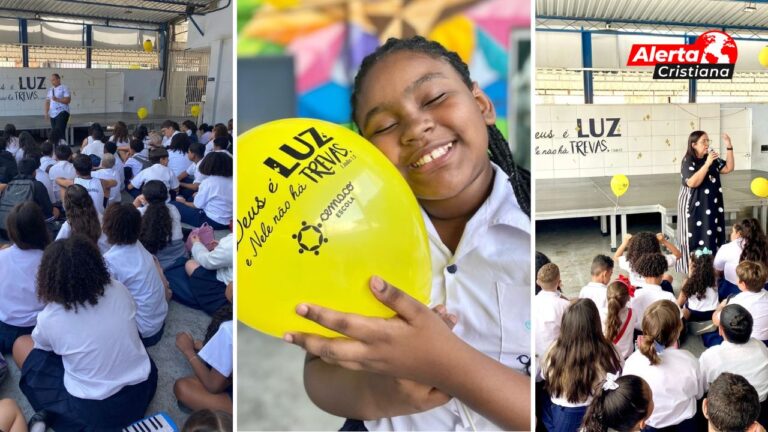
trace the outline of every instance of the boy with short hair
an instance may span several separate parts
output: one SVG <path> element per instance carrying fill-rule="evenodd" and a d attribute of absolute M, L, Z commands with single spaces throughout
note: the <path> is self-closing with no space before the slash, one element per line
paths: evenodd
<path fill-rule="evenodd" d="M 768 291 L 763 290 L 768 274 L 764 265 L 760 263 L 751 261 L 742 261 L 736 268 L 736 273 L 738 280 L 738 286 L 741 292 L 732 298 L 724 300 L 718 307 L 713 316 L 713 321 L 715 325 L 719 325 L 720 315 L 722 310 L 726 304 L 738 304 L 742 306 L 751 314 L 753 321 L 753 327 L 751 337 L 760 340 L 768 346 Z"/>
<path fill-rule="evenodd" d="M 614 260 L 606 255 L 599 254 L 593 259 L 591 269 L 591 282 L 582 288 L 579 295 L 580 298 L 588 298 L 592 300 L 600 311 L 607 308 L 607 285 L 610 281 L 613 272 L 614 264 Z"/>
<path fill-rule="evenodd" d="M 711 384 L 707 397 L 703 400 L 702 407 L 703 416 L 708 420 L 708 432 L 717 432 L 746 431 L 753 432 L 766 431 L 757 422 L 760 411 L 760 406 L 757 393 L 744 377 L 730 373 L 723 373 Z"/>
<path fill-rule="evenodd" d="M 559 267 L 553 263 L 547 263 L 538 270 L 536 283 L 543 289 L 534 297 L 532 315 L 534 323 L 537 359 L 543 357 L 552 343 L 556 340 L 560 333 L 560 328 L 563 315 L 570 304 L 568 300 L 562 297 L 558 289 L 561 283 Z"/>

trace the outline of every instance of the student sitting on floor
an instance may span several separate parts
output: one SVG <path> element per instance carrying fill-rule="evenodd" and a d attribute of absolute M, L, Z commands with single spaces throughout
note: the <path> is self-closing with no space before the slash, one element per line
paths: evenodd
<path fill-rule="evenodd" d="M 127 287 L 136 303 L 136 320 L 143 344 L 147 347 L 153 346 L 161 339 L 168 310 L 168 301 L 171 295 L 159 264 L 138 240 L 142 222 L 141 213 L 131 204 L 110 204 L 104 215 L 103 229 L 109 243 L 113 245 L 103 256 L 112 277 Z"/>
<path fill-rule="evenodd" d="M 190 144 L 187 154 L 190 164 L 186 171 L 180 176 L 180 194 L 188 201 L 193 200 L 193 195 L 199 188 L 199 186 L 205 176 L 199 173 L 199 168 L 204 156 L 204 145 L 198 142 Z"/>
<path fill-rule="evenodd" d="M 14 124 L 9 123 L 5 125 L 4 130 L 2 136 L 6 141 L 6 150 L 10 153 L 15 157 L 15 153 L 19 150 L 19 142 L 18 133 L 16 128 Z"/>
<path fill-rule="evenodd" d="M 192 202 L 187 202 L 182 196 L 178 196 L 175 203 L 181 215 L 182 222 L 197 227 L 206 222 L 216 230 L 228 229 L 233 216 L 233 159 L 229 156 L 217 152 L 206 155 L 201 163 L 199 172 L 207 177 L 200 184 L 199 189 Z"/>
<path fill-rule="evenodd" d="M 6 223 L 12 246 L 0 250 L 0 352 L 6 353 L 11 351 L 14 341 L 20 336 L 31 333 L 37 321 L 37 316 L 44 306 L 37 297 L 35 278 L 44 250 L 51 241 L 41 210 L 35 203 L 28 201 L 14 207 L 7 218 Z"/>
<path fill-rule="evenodd" d="M 21 160 L 28 155 L 32 156 L 41 153 L 40 146 L 36 140 L 30 133 L 26 131 L 22 131 L 19 135 L 19 150 L 15 154 L 15 159 L 17 163 Z"/>
<path fill-rule="evenodd" d="M 675 303 L 676 299 L 672 293 L 662 289 L 661 285 L 665 272 L 668 268 L 668 260 L 660 253 L 649 253 L 635 258 L 635 263 L 634 268 L 643 279 L 643 283 L 638 285 L 631 306 L 637 316 L 635 329 L 641 330 L 642 320 L 646 309 L 653 303 L 659 300 L 669 300 Z"/>
<path fill-rule="evenodd" d="M 228 142 L 229 134 L 226 125 L 219 123 L 213 127 L 212 135 L 207 143 L 206 141 L 205 154 L 206 155 L 214 151 L 214 140 L 217 138 L 221 138 L 226 139 L 227 144 Z M 226 149 L 226 145 L 222 148 Z M 219 146 L 221 147 L 221 143 Z"/>
<path fill-rule="evenodd" d="M 684 282 L 677 300 L 678 306 L 682 308 L 684 320 L 699 323 L 705 323 L 712 320 L 712 316 L 718 305 L 718 296 L 716 287 L 712 252 L 707 250 L 698 250 L 691 254 L 689 261 L 689 276 Z M 701 334 L 703 345 L 707 347 L 720 344 L 722 340 L 715 326 L 712 330 Z"/>
<path fill-rule="evenodd" d="M 740 375 L 728 373 L 724 373 L 715 380 L 710 387 L 709 393 L 702 403 L 702 411 L 704 416 L 708 421 L 708 432 L 728 432 L 732 431 L 765 432 L 765 428 L 756 422 L 761 409 L 755 389 Z"/>
<path fill-rule="evenodd" d="M 641 431 L 646 426 L 646 422 L 654 410 L 652 389 L 641 377 L 630 375 L 619 377 L 609 374 L 607 379 L 601 384 L 590 405 L 584 418 L 583 430 L 580 432 L 607 432 L 611 431 L 626 432 Z"/>
<path fill-rule="evenodd" d="M 52 205 L 48 191 L 43 183 L 35 179 L 38 163 L 35 159 L 25 157 L 19 164 L 19 173 L 4 189 L 9 190 L 15 186 L 25 189 L 31 187 L 31 195 L 30 199 L 36 203 L 42 211 L 46 221 L 51 221 L 59 217 L 59 210 Z M 5 192 L 0 198 L 0 204 L 6 199 Z M 9 195 L 8 198 L 15 198 Z"/>
<path fill-rule="evenodd" d="M 56 181 L 57 178 L 63 178 L 73 180 L 76 175 L 75 169 L 71 162 L 72 156 L 72 151 L 70 147 L 66 145 L 60 145 L 55 148 L 56 163 L 49 168 L 48 173 L 49 177 L 52 181 L 53 191 L 56 198 L 56 204 L 60 204 L 62 200 L 61 197 L 61 188 Z M 2 158 L 2 154 L 0 154 L 0 158 Z"/>
<path fill-rule="evenodd" d="M 579 298 L 589 298 L 594 302 L 600 311 L 604 311 L 607 307 L 607 302 L 606 298 L 607 292 L 607 286 L 612 276 L 614 265 L 614 260 L 605 255 L 599 254 L 593 259 L 591 267 L 591 282 L 582 288 L 579 294 Z"/>
<path fill-rule="evenodd" d="M 233 279 L 233 234 L 231 233 L 214 243 L 215 247 L 211 252 L 202 244 L 197 236 L 189 235 L 192 242 L 192 258 L 185 265 L 186 274 L 190 277 L 188 286 L 189 293 L 174 292 L 174 294 L 183 298 L 185 304 L 204 311 L 210 315 L 228 302 L 225 295 L 226 287 Z"/>
<path fill-rule="evenodd" d="M 195 143 L 199 141 L 197 134 L 197 127 L 193 121 L 189 120 L 184 120 L 181 125 L 181 132 L 185 134 L 189 137 L 191 143 Z"/>
<path fill-rule="evenodd" d="M 110 197 L 110 188 L 117 188 L 117 181 L 113 179 L 101 179 L 92 177 L 92 168 L 91 159 L 87 156 L 81 154 L 75 157 L 72 164 L 75 169 L 76 175 L 73 180 L 65 178 L 57 178 L 56 181 L 59 186 L 65 188 L 74 184 L 81 185 L 87 190 L 93 201 L 95 208 L 99 214 L 103 214 L 104 210 L 105 197 Z"/>
<path fill-rule="evenodd" d="M 152 164 L 149 160 L 148 156 L 144 155 L 145 151 L 144 144 L 139 140 L 135 139 L 131 141 L 130 146 L 124 166 L 124 177 L 127 181 L 132 179 L 143 170 L 150 167 Z"/>
<path fill-rule="evenodd" d="M 534 298 L 532 305 L 536 344 L 536 354 L 537 362 L 541 359 L 560 334 L 562 318 L 570 304 L 568 300 L 562 297 L 558 289 L 561 282 L 559 268 L 553 263 L 547 263 L 541 267 L 537 273 L 536 282 L 542 289 Z"/>
<path fill-rule="evenodd" d="M 136 307 L 128 289 L 119 282 L 111 278 L 100 253 L 91 240 L 76 235 L 71 238 L 54 242 L 44 252 L 37 276 L 38 296 L 46 306 L 38 315 L 37 324 L 31 335 L 19 337 L 13 347 L 14 358 L 21 371 L 20 388 L 36 411 L 47 410 L 49 418 L 48 425 L 55 430 L 118 430 L 142 418 L 155 393 L 157 382 L 157 369 L 141 343 L 135 320 Z"/>
<path fill-rule="evenodd" d="M 102 215 L 97 212 L 94 206 L 93 201 L 87 190 L 83 186 L 75 184 L 67 188 L 64 193 L 63 204 L 66 214 L 67 219 L 62 225 L 56 237 L 56 240 L 67 238 L 74 234 L 80 234 L 91 240 L 99 249 L 103 253 L 107 251 L 111 247 L 102 231 L 101 225 L 102 221 Z"/>
<path fill-rule="evenodd" d="M 158 180 L 152 180 L 144 184 L 142 195 L 135 199 L 133 204 L 137 207 L 143 218 L 139 238 L 144 247 L 158 259 L 162 268 L 166 269 L 180 259 L 186 261 L 187 253 L 184 242 L 181 224 L 181 217 L 176 207 L 168 202 L 168 192 L 166 186 Z"/>
<path fill-rule="evenodd" d="M 768 291 L 763 289 L 768 273 L 765 266 L 760 263 L 751 261 L 742 261 L 736 268 L 736 272 L 738 280 L 738 286 L 741 292 L 735 296 L 723 301 L 713 315 L 713 321 L 715 325 L 719 325 L 719 319 L 720 311 L 727 304 L 738 304 L 744 307 L 751 314 L 753 321 L 753 329 L 751 337 L 760 340 L 768 346 Z"/>
<path fill-rule="evenodd" d="M 118 182 L 118 188 L 121 193 L 125 188 L 125 165 L 117 151 L 116 145 L 112 142 L 106 142 L 104 148 L 104 153 L 113 155 L 114 159 L 114 165 L 112 169 L 115 175 L 115 178 Z"/>
<path fill-rule="evenodd" d="M 178 190 L 179 182 L 172 170 L 168 167 L 169 157 L 168 150 L 160 148 L 150 150 L 149 160 L 153 165 L 141 171 L 131 179 L 128 185 L 129 192 L 134 198 L 138 196 L 144 183 L 153 180 L 158 180 L 164 183 L 172 195 Z"/>
<path fill-rule="evenodd" d="M 655 235 L 650 232 L 639 232 L 638 234 L 626 236 L 614 255 L 614 259 L 620 268 L 628 272 L 631 285 L 636 286 L 643 285 L 643 278 L 637 271 L 634 264 L 639 257 L 645 254 L 654 253 L 662 253 L 661 245 L 665 246 L 671 253 L 664 255 L 668 268 L 673 268 L 677 261 L 682 255 L 678 248 L 672 243 L 667 240 L 661 233 Z M 672 284 L 673 280 L 672 276 L 665 273 L 660 285 L 665 292 L 673 293 Z"/>
<path fill-rule="evenodd" d="M 718 295 L 721 302 L 730 295 L 735 295 L 739 293 L 738 280 L 735 270 L 739 263 L 746 260 L 763 263 L 768 266 L 768 240 L 763 232 L 759 222 L 751 217 L 733 225 L 730 241 L 719 248 L 714 260 L 714 267 L 719 273 Z"/>
<path fill-rule="evenodd" d="M 6 149 L 7 142 L 7 138 L 4 136 L 0 138 L 0 183 L 9 183 L 17 174 L 17 164 L 14 155 Z"/>
<path fill-rule="evenodd" d="M 120 188 L 120 181 L 118 177 L 118 172 L 115 166 L 116 160 L 114 154 L 109 153 L 105 153 L 101 160 L 101 164 L 98 170 L 92 171 L 93 178 L 101 180 L 113 181 L 117 184 L 109 189 L 109 194 L 107 197 L 107 205 L 114 203 L 120 203 L 122 199 Z M 113 145 L 113 143 L 108 143 Z"/>
<path fill-rule="evenodd" d="M 58 145 L 54 145 L 53 142 L 55 138 L 50 135 L 49 139 L 43 142 L 40 147 L 42 155 L 40 159 L 40 168 L 47 175 L 50 168 L 52 166 L 57 162 L 53 157 L 53 153 L 54 149 Z M 59 134 L 58 129 L 53 129 L 50 134 Z"/>
<path fill-rule="evenodd" d="M 91 134 L 92 140 L 85 146 L 81 150 L 81 154 L 89 156 L 89 157 L 92 162 L 92 166 L 98 166 L 104 153 L 104 145 L 105 137 L 101 128 L 93 128 Z"/>
<path fill-rule="evenodd" d="M 194 372 L 194 376 L 189 376 L 178 379 L 174 385 L 174 393 L 181 404 L 193 410 L 208 409 L 222 411 L 231 414 L 233 411 L 232 394 L 233 352 L 233 332 L 232 309 L 231 305 L 225 305 L 214 314 L 204 341 L 194 341 L 189 333 L 179 333 L 176 338 L 176 345 L 179 350 L 186 358 Z"/>
<path fill-rule="evenodd" d="M 41 154 L 30 155 L 35 163 L 35 170 L 33 175 L 36 180 L 43 184 L 47 192 L 49 200 L 52 204 L 60 200 L 60 196 L 58 199 L 54 193 L 53 184 L 50 178 L 48 172 L 42 167 L 42 163 L 46 157 Z M 48 146 L 48 142 L 44 142 L 41 146 L 41 152 L 44 146 Z M 52 164 L 47 167 L 52 167 Z"/>
<path fill-rule="evenodd" d="M 622 359 L 626 359 L 634 350 L 634 329 L 639 317 L 629 306 L 630 300 L 629 289 L 625 282 L 618 280 L 608 285 L 606 297 L 606 309 L 601 315 L 603 326 L 603 331 L 607 339 L 612 342 Z"/>
<path fill-rule="evenodd" d="M 189 138 L 185 133 L 182 133 L 174 135 L 168 148 L 169 158 L 168 166 L 176 176 L 178 180 L 182 180 L 186 175 L 186 171 L 192 162 L 190 160 L 187 155 L 188 150 L 191 143 Z"/>
<path fill-rule="evenodd" d="M 120 147 L 124 148 L 128 146 L 130 142 L 130 138 L 127 126 L 123 121 L 117 121 L 113 127 L 113 132 L 108 141 L 115 144 L 119 149 Z"/>

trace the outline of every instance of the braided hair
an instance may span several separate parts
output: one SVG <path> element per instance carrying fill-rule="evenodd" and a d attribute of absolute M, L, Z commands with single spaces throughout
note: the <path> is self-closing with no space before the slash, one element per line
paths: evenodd
<path fill-rule="evenodd" d="M 449 51 L 440 44 L 426 39 L 420 36 L 405 39 L 389 38 L 385 43 L 363 59 L 359 70 L 355 78 L 351 98 L 352 114 L 353 122 L 356 114 L 359 92 L 365 77 L 376 63 L 391 54 L 402 51 L 421 53 L 448 62 L 459 75 L 462 81 L 469 89 L 473 88 L 468 66 L 455 52 Z M 500 131 L 495 125 L 488 125 L 488 130 L 490 159 L 499 166 L 507 176 L 519 204 L 524 213 L 530 217 L 530 172 L 519 166 L 515 162 L 510 147 Z"/>

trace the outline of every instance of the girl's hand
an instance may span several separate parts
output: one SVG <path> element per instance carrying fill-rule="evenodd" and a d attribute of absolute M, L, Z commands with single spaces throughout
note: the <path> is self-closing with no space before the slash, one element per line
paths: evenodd
<path fill-rule="evenodd" d="M 431 384 L 442 382 L 442 374 L 451 374 L 456 372 L 439 367 L 441 358 L 449 357 L 461 340 L 453 334 L 445 319 L 451 322 L 456 319 L 440 313 L 443 309 L 437 308 L 435 312 L 375 275 L 370 282 L 371 290 L 376 298 L 397 313 L 395 317 L 388 319 L 367 317 L 334 311 L 316 305 L 302 304 L 295 309 L 298 314 L 325 327 L 338 332 L 350 338 L 330 338 L 304 333 L 286 333 L 284 340 L 300 346 L 308 352 L 319 357 L 326 362 L 353 370 L 363 370 Z"/>
<path fill-rule="evenodd" d="M 133 202 L 133 205 L 138 208 L 142 207 L 146 205 L 147 205 L 147 201 L 142 193 L 141 195 L 137 196 Z"/>
<path fill-rule="evenodd" d="M 189 238 L 190 240 L 193 244 L 201 241 L 198 235 L 196 234 L 190 234 Z"/>

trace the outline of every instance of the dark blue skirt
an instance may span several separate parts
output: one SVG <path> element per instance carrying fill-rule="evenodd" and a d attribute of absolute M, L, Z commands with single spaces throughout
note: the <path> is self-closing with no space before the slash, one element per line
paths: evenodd
<path fill-rule="evenodd" d="M 23 364 L 20 388 L 36 412 L 45 408 L 50 414 L 50 422 L 48 426 L 58 432 L 67 431 L 90 431 L 119 430 L 144 417 L 146 410 L 154 396 L 158 378 L 157 369 L 150 356 L 151 371 L 146 381 L 140 383 L 124 387 L 117 393 L 103 400 L 93 400 L 77 398 L 68 393 L 63 383 L 64 369 L 61 356 L 49 351 L 33 349 Z"/>
<path fill-rule="evenodd" d="M 8 353 L 12 351 L 13 344 L 18 337 L 31 334 L 35 326 L 27 327 L 19 327 L 4 323 L 5 322 L 0 321 L 0 353 Z"/>
<path fill-rule="evenodd" d="M 583 419 L 588 407 L 587 406 L 579 407 L 564 407 L 553 403 L 548 398 L 543 408 L 542 415 L 542 421 L 548 432 L 579 432 Z"/>
<path fill-rule="evenodd" d="M 229 303 L 225 296 L 226 285 L 217 279 L 215 270 L 208 270 L 200 265 L 191 275 L 188 286 L 196 305 L 195 308 L 200 309 L 212 316 L 219 308 Z"/>

